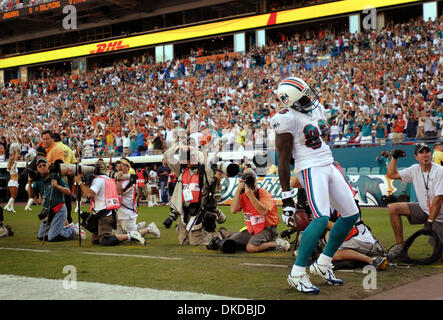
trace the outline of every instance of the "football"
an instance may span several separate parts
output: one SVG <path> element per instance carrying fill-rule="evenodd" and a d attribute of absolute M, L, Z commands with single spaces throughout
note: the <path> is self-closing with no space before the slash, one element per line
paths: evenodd
<path fill-rule="evenodd" d="M 293 216 L 289 218 L 289 226 L 298 231 L 302 231 L 306 229 L 310 222 L 308 216 L 304 210 L 299 209 L 296 212 Z"/>

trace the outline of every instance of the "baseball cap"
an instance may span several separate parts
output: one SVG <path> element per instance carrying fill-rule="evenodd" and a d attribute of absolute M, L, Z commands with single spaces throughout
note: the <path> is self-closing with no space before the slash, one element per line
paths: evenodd
<path fill-rule="evenodd" d="M 41 157 L 37 159 L 36 163 L 37 167 L 41 162 L 48 163 L 47 159 L 43 157 Z"/>
<path fill-rule="evenodd" d="M 423 150 L 424 149 L 429 149 L 427 150 L 431 151 L 430 147 L 427 144 L 423 143 L 419 143 L 417 144 L 416 145 L 415 150 L 415 154 L 416 154 Z"/>
<path fill-rule="evenodd" d="M 438 141 L 434 143 L 434 148 L 437 146 L 441 146 L 442 144 L 442 142 Z"/>

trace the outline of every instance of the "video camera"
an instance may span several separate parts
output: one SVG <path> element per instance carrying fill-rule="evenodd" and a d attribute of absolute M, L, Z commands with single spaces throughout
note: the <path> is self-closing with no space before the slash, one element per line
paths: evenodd
<path fill-rule="evenodd" d="M 234 177 L 239 173 L 240 169 L 238 165 L 234 163 L 228 162 L 223 162 L 221 161 L 217 163 L 212 165 L 212 170 L 216 171 L 220 171 L 228 177 Z"/>

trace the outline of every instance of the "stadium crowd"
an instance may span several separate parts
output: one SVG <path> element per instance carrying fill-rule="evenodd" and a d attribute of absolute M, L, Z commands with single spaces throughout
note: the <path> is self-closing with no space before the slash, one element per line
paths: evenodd
<path fill-rule="evenodd" d="M 332 145 L 349 145 L 399 143 L 405 140 L 440 140 L 443 114 L 443 58 L 441 54 L 443 46 L 443 17 L 433 22 L 417 18 L 405 23 L 388 25 L 379 32 L 371 31 L 356 34 L 342 33 L 329 28 L 281 36 L 281 41 L 238 55 L 226 52 L 225 57 L 202 60 L 196 51 L 184 58 L 155 64 L 152 57 L 145 55 L 132 59 L 119 60 L 112 67 L 98 69 L 77 75 L 43 69 L 39 77 L 18 84 L 11 82 L 0 86 L 0 159 L 7 160 L 9 155 L 9 144 L 20 143 L 22 158 L 34 153 L 41 142 L 41 132 L 47 129 L 59 132 L 63 142 L 75 150 L 79 158 L 89 158 L 104 155 L 123 155 L 128 156 L 160 154 L 173 143 L 180 128 L 190 128 L 192 122 L 201 139 L 207 139 L 206 129 L 226 138 L 224 142 L 236 150 L 246 149 L 252 140 L 256 145 L 266 143 L 257 133 L 265 131 L 268 141 L 273 141 L 273 131 L 269 126 L 269 120 L 278 108 L 275 94 L 276 86 L 282 77 L 302 75 L 317 91 L 320 99 L 327 107 L 328 119 L 324 126 L 326 139 Z"/>

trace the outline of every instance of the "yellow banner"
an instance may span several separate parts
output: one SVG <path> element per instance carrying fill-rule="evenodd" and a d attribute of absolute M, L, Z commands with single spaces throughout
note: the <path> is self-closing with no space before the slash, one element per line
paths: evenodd
<path fill-rule="evenodd" d="M 378 8 L 403 4 L 417 2 L 420 0 L 367 0 L 363 1 L 355 0 L 343 0 L 320 5 L 301 8 L 278 12 L 276 22 L 276 24 L 280 24 L 292 22 L 336 15 L 347 13 L 362 11 L 371 7 Z"/>
<path fill-rule="evenodd" d="M 420 0 L 369 0 L 365 1 L 355 0 L 344 0 L 325 4 L 248 17 L 241 18 L 195 26 L 147 34 L 90 44 L 23 55 L 0 59 L 0 69 L 33 64 L 96 54 L 100 53 L 147 46 L 163 44 L 181 40 L 204 37 L 213 35 L 237 32 L 249 29 L 260 28 L 273 25 L 347 13 L 361 11 L 370 6 L 378 8 L 382 7 L 414 2 L 418 2 Z"/>

